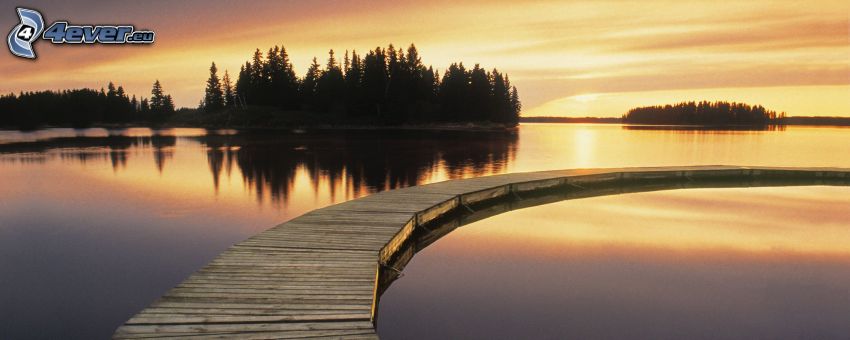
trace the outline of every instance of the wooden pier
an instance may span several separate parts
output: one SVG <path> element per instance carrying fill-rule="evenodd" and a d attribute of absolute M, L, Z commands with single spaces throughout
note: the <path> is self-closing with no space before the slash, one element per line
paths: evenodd
<path fill-rule="evenodd" d="M 188 338 L 194 339 L 233 338 L 247 339 L 312 338 L 377 339 L 374 323 L 379 297 L 415 253 L 460 225 L 515 209 L 567 199 L 633 192 L 681 188 L 804 185 L 850 185 L 850 168 L 796 168 L 717 166 L 690 166 L 684 167 L 582 169 L 508 174 L 443 182 L 383 192 L 312 211 L 234 245 L 120 326 L 113 335 L 115 339 Z"/>

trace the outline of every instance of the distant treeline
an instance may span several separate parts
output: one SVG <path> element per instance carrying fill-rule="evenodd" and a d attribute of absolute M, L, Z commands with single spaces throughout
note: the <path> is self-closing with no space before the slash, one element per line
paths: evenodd
<path fill-rule="evenodd" d="M 773 124 L 782 125 L 829 126 L 850 126 L 850 117 L 807 116 L 788 117 L 775 119 Z M 521 117 L 519 121 L 522 123 L 587 123 L 610 124 L 617 124 L 623 122 L 622 118 L 604 117 L 568 117 L 546 116 L 536 116 L 532 117 Z M 667 125 L 681 125 L 679 124 L 664 124 Z"/>
<path fill-rule="evenodd" d="M 781 124 L 781 120 L 786 116 L 784 112 L 778 114 L 759 105 L 753 106 L 741 103 L 720 101 L 714 102 L 702 101 L 698 103 L 692 101 L 679 103 L 674 105 L 640 107 L 629 110 L 623 117 L 623 123 L 632 124 L 694 125 L 760 125 Z"/>
<path fill-rule="evenodd" d="M 618 117 L 568 117 L 546 116 L 536 116 L 532 117 L 521 117 L 519 122 L 528 123 L 586 123 L 609 124 L 614 124 L 621 123 L 622 119 Z"/>
<path fill-rule="evenodd" d="M 242 65 L 234 85 L 227 71 L 220 79 L 215 62 L 211 66 L 204 99 L 199 107 L 207 112 L 214 113 L 229 107 L 235 108 L 235 112 L 247 106 L 267 106 L 285 110 L 331 113 L 346 119 L 354 119 L 388 125 L 411 123 L 452 122 L 492 122 L 513 125 L 517 124 L 521 107 L 516 88 L 511 85 L 507 75 L 496 70 L 486 71 L 477 64 L 470 70 L 461 63 L 451 64 L 442 77 L 430 66 L 424 65 L 415 46 L 411 44 L 406 51 L 390 45 L 386 48 L 378 47 L 362 56 L 353 51 L 346 51 L 341 63 L 332 49 L 325 65 L 321 67 L 315 57 L 304 77 L 297 77 L 285 48 L 276 46 L 269 49 L 265 55 L 257 48 L 251 60 Z"/>
<path fill-rule="evenodd" d="M 150 99 L 146 98 L 137 99 L 135 95 L 129 97 L 121 86 L 116 86 L 110 81 L 106 90 L 82 89 L 51 91 L 22 92 L 17 95 L 12 93 L 0 96 L 0 126 L 28 129 L 45 125 L 60 126 L 87 127 L 96 123 L 118 124 L 144 122 L 162 122 L 175 111 L 172 96 L 165 94 L 158 79 L 153 85 Z"/>

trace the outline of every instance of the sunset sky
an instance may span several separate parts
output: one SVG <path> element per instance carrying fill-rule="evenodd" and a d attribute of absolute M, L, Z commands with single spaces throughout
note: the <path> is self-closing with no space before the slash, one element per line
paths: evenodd
<path fill-rule="evenodd" d="M 793 115 L 823 115 L 850 116 L 850 1 L 542 1 L 392 1 L 254 1 L 250 2 L 178 1 L 99 2 L 33 1 L 26 4 L 8 3 L 0 8 L 0 25 L 4 38 L 16 23 L 15 4 L 40 10 L 48 23 L 64 18 L 74 24 L 131 24 L 156 31 L 156 42 L 150 46 L 54 46 L 43 40 L 35 44 L 38 61 L 23 60 L 5 52 L 0 59 L 0 92 L 104 86 L 110 80 L 123 85 L 130 94 L 149 96 L 151 82 L 158 78 L 180 106 L 196 106 L 201 99 L 211 60 L 234 75 L 256 47 L 264 51 L 274 45 L 285 45 L 300 76 L 315 55 L 323 63 L 330 48 L 341 54 L 347 49 L 362 52 L 377 46 L 416 44 L 425 62 L 442 71 L 453 61 L 503 70 L 520 91 L 524 116 L 620 116 L 630 107 L 688 100 L 732 100 L 758 104 Z M 97 4 L 90 10 L 80 3 Z"/>

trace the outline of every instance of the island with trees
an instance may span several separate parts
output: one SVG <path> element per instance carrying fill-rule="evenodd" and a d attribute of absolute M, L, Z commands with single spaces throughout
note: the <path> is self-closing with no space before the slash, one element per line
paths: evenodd
<path fill-rule="evenodd" d="M 310 112 L 319 120 L 351 124 L 396 125 L 410 124 L 487 122 L 511 126 L 517 125 L 521 106 L 516 88 L 511 86 L 508 76 L 495 69 L 489 72 L 477 64 L 470 70 L 461 63 L 452 63 L 441 76 L 432 66 L 425 66 L 415 46 L 411 44 L 406 50 L 389 45 L 385 48 L 378 47 L 361 56 L 356 51 L 346 52 L 341 60 L 333 50 L 329 51 L 327 61 L 321 66 L 315 57 L 305 75 L 298 77 L 284 47 L 273 46 L 264 55 L 258 48 L 250 59 L 241 66 L 235 82 L 231 80 L 229 72 L 220 77 L 215 62 L 211 65 L 204 98 L 200 105 L 200 121 L 219 122 L 235 119 L 253 119 L 249 125 L 262 124 L 263 117 L 252 117 L 250 108 L 265 107 L 264 112 Z"/>
<path fill-rule="evenodd" d="M 746 104 L 731 102 L 713 102 L 703 101 L 698 103 L 693 101 L 671 105 L 640 107 L 632 109 L 620 117 L 577 117 L 555 116 L 527 116 L 519 118 L 521 123 L 614 124 L 628 124 L 632 126 L 643 125 L 688 126 L 702 128 L 718 129 L 733 128 L 754 128 L 759 129 L 767 127 L 791 125 L 824 126 L 850 126 L 850 117 L 822 116 L 796 116 L 788 117 L 784 112 L 778 113 L 765 109 L 762 105 L 751 106 Z"/>
<path fill-rule="evenodd" d="M 83 89 L 13 93 L 0 97 L 0 126 L 30 129 L 45 126 L 62 126 L 83 127 L 106 124 L 217 127 L 232 127 L 377 126 L 394 126 L 440 124 L 487 125 L 512 128 L 518 124 L 521 105 L 516 87 L 512 86 L 507 75 L 495 69 L 488 71 L 477 64 L 470 69 L 460 62 L 451 64 L 442 75 L 431 66 L 424 65 L 416 48 L 412 43 L 407 49 L 395 48 L 392 44 L 385 48 L 378 47 L 363 54 L 346 51 L 341 59 L 331 49 L 323 66 L 315 58 L 302 78 L 297 75 L 284 47 L 274 46 L 264 54 L 258 48 L 232 79 L 230 71 L 221 72 L 214 62 L 210 65 L 203 98 L 198 107 L 175 110 L 173 101 L 158 80 L 153 84 L 150 98 L 138 98 L 127 94 L 122 87 L 110 82 L 106 90 Z"/>
<path fill-rule="evenodd" d="M 713 102 L 704 101 L 698 102 L 691 101 L 678 103 L 673 105 L 639 107 L 629 110 L 622 118 L 622 122 L 626 124 L 678 125 L 727 126 L 754 126 L 781 125 L 785 116 L 784 112 L 778 114 L 774 111 L 769 110 L 760 105 L 751 106 L 747 104 L 721 101 Z"/>

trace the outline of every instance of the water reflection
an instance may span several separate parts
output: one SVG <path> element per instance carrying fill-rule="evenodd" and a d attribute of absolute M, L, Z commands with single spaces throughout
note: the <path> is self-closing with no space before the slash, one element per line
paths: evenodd
<path fill-rule="evenodd" d="M 320 187 L 327 187 L 327 194 L 335 201 L 341 189 L 342 199 L 351 199 L 371 192 L 415 185 L 436 180 L 471 177 L 504 172 L 515 156 L 518 136 L 514 131 L 366 131 L 350 130 L 316 131 L 310 133 L 276 132 L 254 132 L 236 133 L 213 131 L 202 134 L 193 129 L 185 133 L 179 129 L 155 130 L 145 134 L 143 129 L 110 130 L 106 134 L 82 131 L 76 136 L 66 136 L 65 132 L 56 137 L 19 141 L 8 141 L 0 146 L 1 160 L 7 162 L 44 161 L 58 156 L 63 161 L 75 160 L 81 163 L 108 160 L 115 172 L 126 169 L 132 157 L 150 152 L 159 173 L 163 173 L 179 142 L 198 147 L 204 151 L 215 190 L 219 189 L 222 172 L 229 176 L 235 164 L 246 187 L 254 192 L 259 202 L 268 196 L 272 202 L 286 204 L 293 191 L 299 170 L 304 170 L 310 185 L 318 196 Z"/>
<path fill-rule="evenodd" d="M 839 128 L 790 127 L 785 131 L 734 131 L 726 132 L 631 130 L 615 125 L 556 124 L 522 124 L 517 134 L 477 132 L 379 131 L 317 131 L 312 133 L 211 131 L 200 129 L 52 129 L 26 132 L 0 131 L 0 321 L 0 338 L 70 339 L 108 338 L 114 328 L 232 244 L 289 219 L 321 207 L 372 192 L 400 186 L 497 173 L 589 167 L 731 164 L 777 166 L 850 166 L 850 130 Z"/>
<path fill-rule="evenodd" d="M 465 225 L 466 221 L 450 220 L 433 226 L 432 232 L 421 235 L 414 249 L 419 252 L 404 270 L 405 276 L 395 282 L 381 298 L 378 322 L 380 336 L 409 339 L 452 338 L 475 339 L 516 338 L 671 339 L 691 338 L 722 339 L 844 339 L 850 332 L 850 208 L 850 188 L 822 186 L 736 189 L 698 189 L 608 196 L 549 204 L 511 212 Z M 551 194 L 470 214 L 472 221 L 512 209 L 582 196 L 582 191 Z M 623 193 L 619 190 L 588 189 L 590 196 Z M 806 185 L 804 181 L 783 184 Z"/>
<path fill-rule="evenodd" d="M 295 135 L 270 145 L 261 138 L 243 136 L 226 138 L 222 141 L 210 140 L 204 142 L 213 150 L 228 149 L 227 157 L 223 157 L 220 151 L 214 151 L 215 156 L 210 158 L 235 162 L 247 183 L 256 190 L 258 197 L 262 196 L 264 191 L 269 191 L 273 200 L 285 200 L 292 189 L 296 171 L 302 166 L 306 171 L 312 186 L 316 191 L 323 177 L 329 182 L 329 194 L 333 196 L 337 194 L 334 188 L 343 187 L 345 198 L 356 197 L 375 190 L 384 190 L 420 184 L 442 171 L 448 179 L 502 172 L 515 153 L 516 135 L 508 133 L 478 133 L 473 144 L 456 134 L 443 134 L 439 136 L 429 136 L 420 132 L 368 134 L 346 132 L 342 134 Z M 233 146 L 239 146 L 234 152 Z"/>

